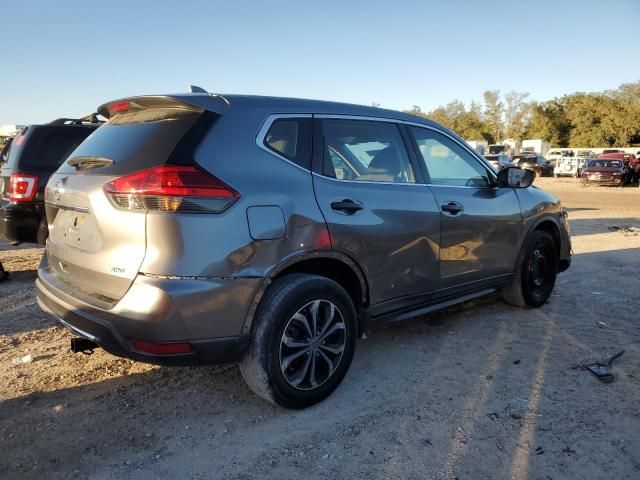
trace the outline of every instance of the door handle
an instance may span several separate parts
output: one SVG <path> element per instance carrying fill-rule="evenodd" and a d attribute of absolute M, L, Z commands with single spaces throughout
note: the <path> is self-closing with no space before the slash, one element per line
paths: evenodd
<path fill-rule="evenodd" d="M 441 210 L 446 213 L 453 216 L 458 214 L 464 211 L 464 209 L 462 205 L 456 202 L 451 201 L 441 205 Z"/>
<path fill-rule="evenodd" d="M 362 204 L 351 199 L 345 199 L 341 201 L 335 201 L 331 203 L 331 208 L 337 211 L 341 211 L 347 214 L 352 214 L 364 208 Z"/>

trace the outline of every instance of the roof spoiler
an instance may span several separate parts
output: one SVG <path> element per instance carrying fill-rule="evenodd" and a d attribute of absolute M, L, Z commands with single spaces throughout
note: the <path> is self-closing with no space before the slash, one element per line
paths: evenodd
<path fill-rule="evenodd" d="M 98 113 L 104 117 L 109 119 L 116 115 L 137 112 L 149 109 L 177 109 L 197 112 L 203 110 L 193 105 L 189 104 L 171 96 L 141 96 L 139 97 L 133 97 L 125 98 L 106 103 L 102 105 L 98 108 Z"/>
<path fill-rule="evenodd" d="M 108 119 L 119 114 L 130 113 L 155 108 L 165 108 L 180 109 L 190 111 L 200 111 L 212 108 L 209 100 L 205 97 L 212 97 L 221 100 L 229 108 L 230 102 L 223 96 L 218 94 L 207 92 L 204 88 L 190 84 L 189 89 L 189 93 L 162 95 L 156 95 L 129 97 L 116 100 L 103 104 L 97 109 L 97 113 Z M 214 107 L 212 111 L 217 111 Z"/>

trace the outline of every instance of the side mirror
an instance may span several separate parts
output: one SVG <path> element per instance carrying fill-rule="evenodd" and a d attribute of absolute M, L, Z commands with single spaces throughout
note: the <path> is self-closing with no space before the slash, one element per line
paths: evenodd
<path fill-rule="evenodd" d="M 498 172 L 497 177 L 498 185 L 499 187 L 520 188 L 528 188 L 533 182 L 535 177 L 535 173 L 529 170 L 525 170 L 517 167 L 506 167 Z"/>

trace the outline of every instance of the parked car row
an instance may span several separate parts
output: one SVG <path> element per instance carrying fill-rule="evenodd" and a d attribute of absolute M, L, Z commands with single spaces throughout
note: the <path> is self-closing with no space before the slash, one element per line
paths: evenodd
<path fill-rule="evenodd" d="M 581 179 L 583 186 L 594 184 L 623 186 L 640 180 L 640 160 L 634 154 L 615 149 L 605 149 L 603 153 L 596 155 L 592 150 L 581 150 L 574 152 L 573 150 L 550 150 L 555 159 L 555 165 L 543 156 L 533 152 L 524 152 L 512 157 L 503 153 L 484 155 L 497 171 L 508 167 L 517 166 L 523 169 L 533 171 L 539 176 L 553 176 L 557 177 L 568 176 Z M 613 163 L 609 160 L 618 160 Z M 595 162 L 593 160 L 603 160 Z"/>
<path fill-rule="evenodd" d="M 508 303 L 527 308 L 543 306 L 551 294 L 557 274 L 570 266 L 571 250 L 567 214 L 555 197 L 531 186 L 534 173 L 511 165 L 497 171 L 453 132 L 427 119 L 385 109 L 319 101 L 233 95 L 223 96 L 201 93 L 135 97 L 109 102 L 97 109 L 107 123 L 63 122 L 25 129 L 14 141 L 3 169 L 3 234 L 28 241 L 48 239 L 36 283 L 38 304 L 75 334 L 74 352 L 101 346 L 113 354 L 147 362 L 174 365 L 239 362 L 243 378 L 258 395 L 287 408 L 303 408 L 326 398 L 341 383 L 350 365 L 358 334 L 374 323 L 402 319 L 443 308 L 499 290 Z M 10 227 L 15 217 L 25 220 Z"/>
<path fill-rule="evenodd" d="M 543 156 L 534 152 L 523 152 L 512 157 L 505 153 L 489 154 L 484 155 L 488 162 L 498 171 L 508 167 L 512 167 L 516 166 L 523 169 L 532 171 L 539 176 L 549 176 L 553 175 L 553 165 Z"/>
<path fill-rule="evenodd" d="M 583 186 L 587 186 L 591 184 L 610 185 L 622 187 L 626 184 L 633 183 L 640 179 L 640 161 L 635 155 L 619 151 L 614 151 L 598 155 L 595 159 L 591 159 L 581 173 L 580 178 Z"/>

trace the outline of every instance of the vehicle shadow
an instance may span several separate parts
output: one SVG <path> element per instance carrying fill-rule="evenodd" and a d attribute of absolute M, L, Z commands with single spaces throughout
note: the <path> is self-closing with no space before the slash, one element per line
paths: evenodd
<path fill-rule="evenodd" d="M 573 219 L 569 216 L 569 221 L 571 229 L 571 235 L 576 236 L 616 232 L 623 234 L 636 234 L 640 233 L 640 217 L 614 218 L 610 217 L 606 218 Z M 628 227 L 632 227 L 633 231 L 624 231 Z"/>

